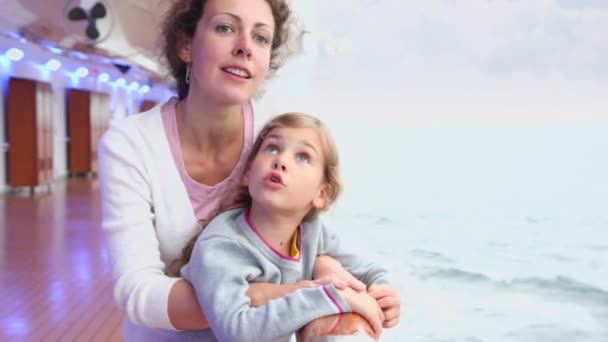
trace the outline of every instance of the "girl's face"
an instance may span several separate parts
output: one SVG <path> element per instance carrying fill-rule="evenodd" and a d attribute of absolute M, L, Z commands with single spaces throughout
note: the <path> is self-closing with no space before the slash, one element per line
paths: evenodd
<path fill-rule="evenodd" d="M 325 163 L 321 141 L 317 130 L 313 128 L 291 128 L 281 127 L 272 129 L 266 136 L 245 177 L 245 182 L 248 186 L 254 205 L 262 206 L 267 210 L 276 210 L 283 213 L 296 213 L 303 216 L 313 207 L 320 209 L 324 206 L 327 199 L 327 187 L 323 179 Z"/>
<path fill-rule="evenodd" d="M 269 68 L 272 42 L 274 31 L 274 21 L 270 5 L 264 0 L 209 0 L 205 6 L 203 15 L 197 25 L 194 37 L 186 43 L 180 52 L 180 56 L 191 68 L 190 89 L 189 94 L 202 97 L 208 101 L 213 101 L 218 104 L 240 104 L 248 100 L 256 93 L 267 74 Z"/>

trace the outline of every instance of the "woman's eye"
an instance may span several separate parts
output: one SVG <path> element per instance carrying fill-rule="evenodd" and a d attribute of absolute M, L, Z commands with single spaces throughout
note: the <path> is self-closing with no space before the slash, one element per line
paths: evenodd
<path fill-rule="evenodd" d="M 216 31 L 220 33 L 229 33 L 235 31 L 229 25 L 223 24 L 219 24 L 221 25 L 216 26 Z"/>
<path fill-rule="evenodd" d="M 306 153 L 298 153 L 296 157 L 297 161 L 301 162 L 310 163 L 310 156 Z"/>
<path fill-rule="evenodd" d="M 259 43 L 263 45 L 268 45 L 270 41 L 266 36 L 257 34 L 259 35 L 257 35 L 255 36 L 255 40 Z"/>

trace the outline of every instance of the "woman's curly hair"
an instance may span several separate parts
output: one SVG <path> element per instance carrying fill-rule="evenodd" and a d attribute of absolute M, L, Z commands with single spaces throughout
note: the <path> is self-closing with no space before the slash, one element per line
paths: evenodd
<path fill-rule="evenodd" d="M 163 41 L 162 50 L 164 59 L 171 74 L 176 82 L 178 96 L 180 100 L 186 97 L 188 93 L 189 86 L 185 79 L 186 73 L 186 64 L 179 56 L 180 50 L 185 42 L 189 39 L 193 38 L 199 21 L 202 17 L 207 0 L 173 0 L 172 4 L 169 9 L 165 17 L 162 27 L 162 35 Z M 291 16 L 291 10 L 286 0 L 266 0 L 270 7 L 274 18 L 275 30 L 271 48 L 270 71 L 274 73 L 281 65 L 282 58 L 280 48 L 287 43 L 289 36 L 289 20 Z"/>

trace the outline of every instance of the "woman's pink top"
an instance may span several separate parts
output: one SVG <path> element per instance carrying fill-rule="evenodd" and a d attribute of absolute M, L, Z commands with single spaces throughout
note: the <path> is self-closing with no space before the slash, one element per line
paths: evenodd
<path fill-rule="evenodd" d="M 245 164 L 253 143 L 253 112 L 251 103 L 247 103 L 243 106 L 244 126 L 244 142 L 239 160 L 229 176 L 220 182 L 214 185 L 208 185 L 200 183 L 191 178 L 187 172 L 185 167 L 176 119 L 175 102 L 173 101 L 162 107 L 162 119 L 174 162 L 189 196 L 195 215 L 198 219 L 207 219 L 209 214 L 216 208 L 220 200 L 224 194 L 233 183 L 240 181 L 244 170 Z"/>

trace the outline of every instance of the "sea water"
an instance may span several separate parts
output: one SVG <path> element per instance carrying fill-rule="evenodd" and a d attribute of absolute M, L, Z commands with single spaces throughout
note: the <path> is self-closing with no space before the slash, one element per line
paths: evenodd
<path fill-rule="evenodd" d="M 402 317 L 399 326 L 384 331 L 382 341 L 608 341 L 608 124 L 586 123 L 508 123 L 385 124 L 372 120 L 341 120 L 329 121 L 340 148 L 345 191 L 334 210 L 325 216 L 351 246 L 388 267 L 402 299 Z"/>

